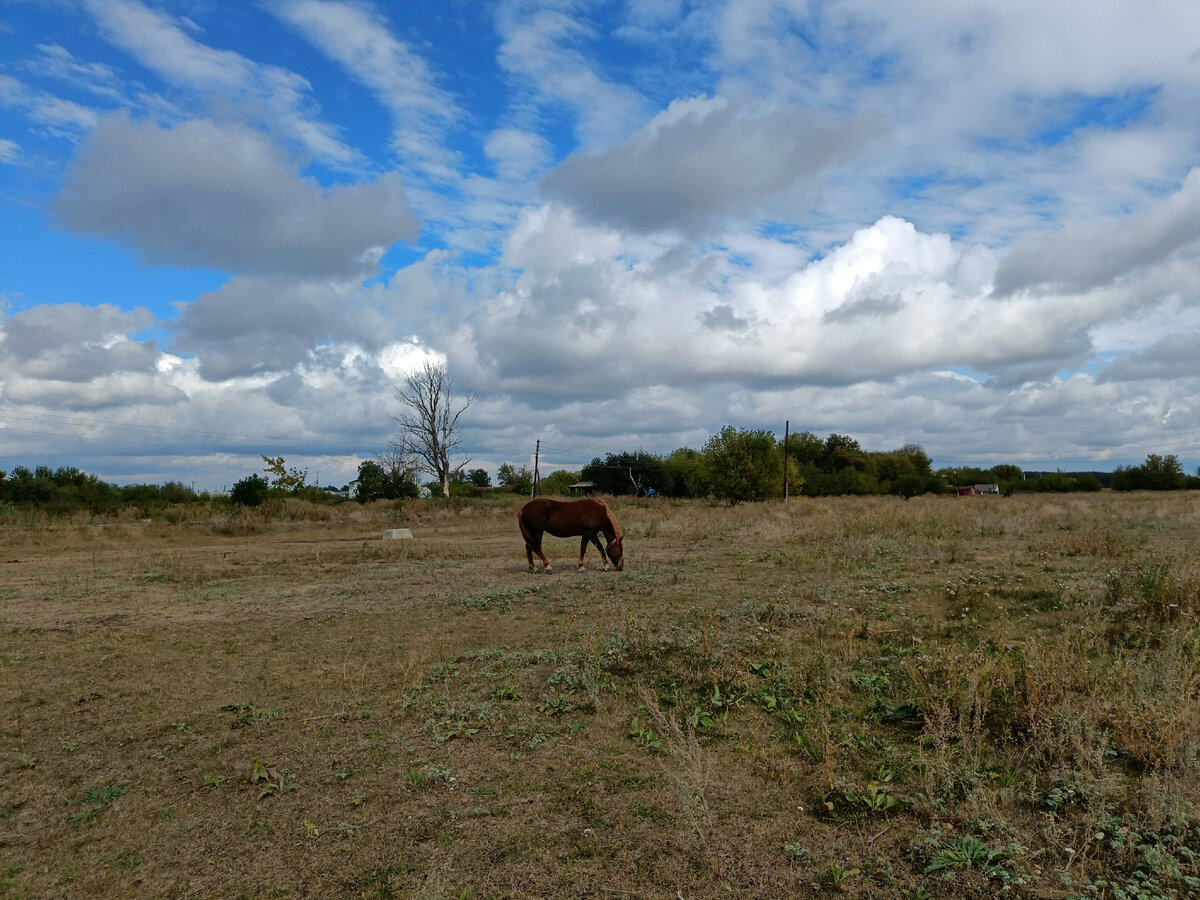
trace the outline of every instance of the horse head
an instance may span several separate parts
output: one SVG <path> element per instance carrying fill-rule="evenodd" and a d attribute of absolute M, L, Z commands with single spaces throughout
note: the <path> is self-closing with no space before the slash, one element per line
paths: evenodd
<path fill-rule="evenodd" d="M 606 549 L 609 559 L 617 571 L 623 571 L 623 537 L 619 535 L 609 542 Z"/>

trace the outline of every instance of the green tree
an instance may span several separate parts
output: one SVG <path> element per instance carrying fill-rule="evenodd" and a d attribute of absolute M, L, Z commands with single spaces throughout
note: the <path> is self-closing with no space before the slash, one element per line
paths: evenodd
<path fill-rule="evenodd" d="M 910 474 L 904 474 L 895 479 L 889 487 L 888 493 L 901 496 L 907 499 L 927 492 L 928 481 L 921 476 Z"/>
<path fill-rule="evenodd" d="M 381 465 L 373 460 L 366 460 L 360 463 L 354 488 L 353 498 L 362 504 L 377 499 L 383 499 L 386 495 L 386 474 Z"/>
<path fill-rule="evenodd" d="M 178 504 L 192 502 L 196 500 L 197 496 L 193 488 L 176 481 L 171 481 L 162 485 L 160 495 L 163 502 L 171 504 Z"/>
<path fill-rule="evenodd" d="M 825 440 L 822 464 L 826 471 L 837 472 L 850 468 L 866 470 L 866 455 L 856 440 L 847 435 L 831 433 Z"/>
<path fill-rule="evenodd" d="M 985 470 L 973 467 L 951 467 L 938 470 L 938 475 L 942 477 L 951 485 L 971 485 L 992 482 L 991 470 Z"/>
<path fill-rule="evenodd" d="M 1024 476 L 1023 470 L 1019 466 L 1010 464 L 999 464 L 992 467 L 991 471 L 994 477 L 994 481 L 1004 490 L 1012 489 L 1017 484 L 1023 480 Z"/>
<path fill-rule="evenodd" d="M 390 500 L 418 496 L 419 488 L 412 476 L 412 472 L 401 465 L 387 467 L 384 460 L 364 460 L 359 467 L 354 499 L 361 503 L 382 499 Z"/>
<path fill-rule="evenodd" d="M 867 452 L 867 473 L 874 477 L 866 483 L 870 490 L 903 496 L 907 498 L 926 492 L 932 480 L 932 460 L 918 444 L 907 444 L 896 450 L 879 453 Z"/>
<path fill-rule="evenodd" d="M 1153 490 L 1170 490 L 1181 489 L 1186 486 L 1186 477 L 1183 472 L 1181 464 L 1176 455 L 1172 454 L 1165 455 L 1149 454 L 1146 461 L 1143 465 L 1146 475 L 1149 488 Z"/>
<path fill-rule="evenodd" d="M 119 486 L 103 481 L 97 476 L 71 466 L 62 466 L 54 470 L 41 464 L 34 471 L 22 466 L 15 467 L 10 474 L 0 472 L 0 504 L 9 503 L 35 507 L 58 515 L 83 508 L 97 514 L 111 512 L 123 506 L 137 506 L 148 514 L 150 509 L 171 503 L 187 503 L 197 499 L 195 492 L 181 484 L 172 481 L 162 485 L 139 484 Z"/>
<path fill-rule="evenodd" d="M 704 476 L 713 495 L 733 505 L 742 501 L 761 500 L 782 494 L 782 459 L 775 436 L 767 430 L 740 430 L 727 425 L 720 433 L 711 437 L 702 450 Z"/>
<path fill-rule="evenodd" d="M 580 480 L 580 473 L 566 470 L 556 470 L 549 475 L 541 479 L 540 490 L 541 495 L 551 495 L 566 496 L 569 492 L 569 487 Z"/>
<path fill-rule="evenodd" d="M 32 471 L 24 466 L 15 466 L 7 483 L 7 499 L 17 504 L 44 507 L 48 506 L 57 498 L 59 491 L 58 485 L 53 481 L 53 473 L 47 466 L 39 465 Z"/>
<path fill-rule="evenodd" d="M 86 508 L 95 513 L 107 512 L 120 504 L 120 490 L 96 477 L 77 468 L 64 466 L 55 470 L 50 477 L 57 487 L 53 504 L 49 507 L 64 513 L 72 509 Z"/>
<path fill-rule="evenodd" d="M 610 453 L 602 460 L 596 457 L 582 469 L 581 479 L 593 482 L 599 492 L 617 495 L 644 495 L 651 487 L 657 491 L 664 490 L 667 482 L 667 473 L 663 458 L 645 451 L 640 450 L 633 452 Z"/>
<path fill-rule="evenodd" d="M 1046 473 L 1033 481 L 1033 489 L 1038 492 L 1069 493 L 1076 490 L 1075 479 L 1060 470 L 1054 473 Z"/>
<path fill-rule="evenodd" d="M 230 495 L 232 503 L 248 507 L 259 507 L 266 499 L 271 489 L 266 479 L 256 474 L 251 474 L 234 485 Z"/>
<path fill-rule="evenodd" d="M 524 465 L 517 467 L 510 463 L 503 463 L 498 469 L 498 484 L 503 489 L 521 495 L 530 495 L 533 488 L 533 473 Z"/>
<path fill-rule="evenodd" d="M 1114 490 L 1121 491 L 1129 491 L 1138 489 L 1140 480 L 1139 473 L 1134 467 L 1126 466 L 1117 466 L 1113 473 L 1111 485 Z"/>
<path fill-rule="evenodd" d="M 703 471 L 703 456 L 699 451 L 689 448 L 679 448 L 670 454 L 664 461 L 665 479 L 662 490 L 665 495 L 673 497 L 700 497 L 707 496 L 709 492 Z"/>
<path fill-rule="evenodd" d="M 262 458 L 265 464 L 264 471 L 272 477 L 270 487 L 291 493 L 297 493 L 305 488 L 308 474 L 307 470 L 301 471 L 295 468 L 287 469 L 283 455 L 271 458 L 263 454 Z"/>
<path fill-rule="evenodd" d="M 825 442 L 812 432 L 804 431 L 790 435 L 788 441 L 788 455 L 790 460 L 799 466 L 804 466 L 805 464 L 820 465 L 825 455 Z"/>
<path fill-rule="evenodd" d="M 894 452 L 908 459 L 912 467 L 913 473 L 923 477 L 932 474 L 932 459 L 919 444 L 907 443 L 898 450 Z"/>
<path fill-rule="evenodd" d="M 491 487 L 491 480 L 490 475 L 485 469 L 479 468 L 475 468 L 466 472 L 466 477 L 470 483 L 479 488 Z"/>
<path fill-rule="evenodd" d="M 1177 456 L 1173 454 L 1164 455 L 1149 454 L 1142 466 L 1132 467 L 1119 467 L 1113 472 L 1112 487 L 1116 490 L 1174 490 L 1189 488 L 1189 479 L 1184 473 Z"/>

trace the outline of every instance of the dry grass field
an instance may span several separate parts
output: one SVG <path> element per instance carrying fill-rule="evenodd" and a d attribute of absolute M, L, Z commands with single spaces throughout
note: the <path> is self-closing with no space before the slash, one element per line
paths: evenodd
<path fill-rule="evenodd" d="M 296 505 L 249 513 L 181 508 L 152 521 L 4 517 L 0 532 L 0 895 L 16 897 L 790 898 L 799 896 L 1117 898 L 1177 897 L 1200 892 L 1200 565 L 1200 495 L 1103 494 L 998 498 L 844 498 L 729 507 L 693 502 L 613 500 L 626 535 L 626 571 L 574 570 L 578 541 L 547 539 L 554 573 L 529 575 L 511 500 L 322 508 Z M 411 527 L 413 541 L 381 541 L 390 527 Z"/>

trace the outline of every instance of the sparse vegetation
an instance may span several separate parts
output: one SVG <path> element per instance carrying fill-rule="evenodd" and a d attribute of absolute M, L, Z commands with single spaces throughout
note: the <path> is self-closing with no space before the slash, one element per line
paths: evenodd
<path fill-rule="evenodd" d="M 1200 581 L 1200 506 L 1188 492 L 1033 493 L 972 503 L 945 497 L 798 498 L 787 504 L 612 500 L 628 538 L 627 571 L 528 576 L 513 514 L 519 498 L 314 506 L 298 500 L 163 520 L 21 517 L 5 520 L 0 579 L 0 893 L 15 896 L 667 896 L 1034 897 L 1076 900 L 1190 896 L 1200 890 Z M 380 541 L 384 527 L 412 527 L 412 541 Z"/>

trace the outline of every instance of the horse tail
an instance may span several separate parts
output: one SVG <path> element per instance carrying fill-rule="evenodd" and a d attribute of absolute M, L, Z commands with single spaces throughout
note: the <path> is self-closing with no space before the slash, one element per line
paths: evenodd
<path fill-rule="evenodd" d="M 533 548 L 535 545 L 528 526 L 525 520 L 525 510 L 523 506 L 518 512 L 518 523 L 520 531 L 528 547 Z"/>

